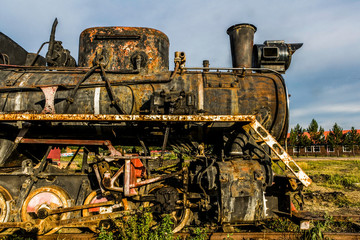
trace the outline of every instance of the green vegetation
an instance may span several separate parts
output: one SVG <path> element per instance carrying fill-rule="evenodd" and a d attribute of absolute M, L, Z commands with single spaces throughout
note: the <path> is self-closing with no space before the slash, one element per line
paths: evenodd
<path fill-rule="evenodd" d="M 20 235 L 16 234 L 12 234 L 14 235 L 10 235 L 5 237 L 0 238 L 0 240 L 32 240 L 37 238 L 24 237 Z"/>
<path fill-rule="evenodd" d="M 311 176 L 317 181 L 320 186 L 323 186 L 337 189 L 341 189 L 345 188 L 350 189 L 357 188 L 356 184 L 360 182 L 360 176 L 354 175 L 345 175 L 337 174 L 337 173 L 332 175 L 330 174 L 323 174 Z"/>
<path fill-rule="evenodd" d="M 334 159 L 326 160 L 306 160 L 306 158 L 295 159 L 297 163 L 307 174 L 312 175 L 326 174 L 331 175 L 341 174 L 343 176 L 355 176 L 360 177 L 360 160 L 338 160 Z"/>
<path fill-rule="evenodd" d="M 270 220 L 266 222 L 266 227 L 271 230 L 275 232 L 299 232 L 300 230 L 299 226 L 288 219 L 286 218 L 277 218 L 279 219 Z"/>
<path fill-rule="evenodd" d="M 180 239 L 174 237 L 172 230 L 174 226 L 173 225 L 172 219 L 171 215 L 164 215 L 159 223 L 155 222 L 151 213 L 147 211 L 142 211 L 134 215 L 119 219 L 116 219 L 115 224 L 110 231 L 102 229 L 100 231 L 97 238 L 99 240 L 111 240 L 115 239 L 124 240 L 173 240 Z M 207 228 L 195 228 L 190 230 L 191 236 L 186 239 L 190 240 L 204 240 L 208 239 Z"/>
<path fill-rule="evenodd" d="M 194 229 L 193 228 L 191 240 L 204 240 L 208 239 L 208 233 L 207 235 L 208 229 L 206 228 L 200 228 L 198 227 Z"/>
<path fill-rule="evenodd" d="M 324 221 L 316 221 L 312 222 L 312 227 L 310 230 L 304 231 L 301 239 L 306 240 L 322 240 L 329 239 L 324 237 L 324 233 L 327 232 L 357 232 L 352 223 L 350 222 L 338 222 L 334 221 L 331 217 L 327 216 L 326 216 Z"/>
<path fill-rule="evenodd" d="M 110 240 L 114 239 L 129 240 L 170 240 L 174 239 L 172 231 L 173 223 L 170 215 L 165 215 L 159 224 L 155 225 L 152 214 L 147 211 L 143 211 L 134 215 L 115 220 L 115 226 L 113 226 L 111 230 L 113 232 L 108 232 L 101 229 L 97 239 L 100 240 Z"/>
<path fill-rule="evenodd" d="M 327 227 L 328 223 L 326 220 L 323 224 L 323 222 L 316 222 L 314 223 L 314 227 L 307 231 L 304 231 L 302 238 L 304 240 L 323 240 L 328 239 L 324 237 L 323 232 L 325 232 L 327 230 L 328 226 Z"/>

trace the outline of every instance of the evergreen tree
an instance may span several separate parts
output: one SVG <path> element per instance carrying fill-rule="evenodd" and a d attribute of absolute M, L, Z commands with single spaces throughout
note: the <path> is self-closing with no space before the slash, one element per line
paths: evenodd
<path fill-rule="evenodd" d="M 301 146 L 303 143 L 302 137 L 304 133 L 304 129 L 298 124 L 293 128 L 291 129 L 290 133 L 290 137 L 289 142 L 291 146 Z"/>
<path fill-rule="evenodd" d="M 342 145 L 344 139 L 343 130 L 336 122 L 331 130 L 330 130 L 326 140 L 329 145 L 333 147 L 333 148 L 337 150 L 337 155 L 339 156 L 338 146 Z"/>
<path fill-rule="evenodd" d="M 352 126 L 350 131 L 346 133 L 344 140 L 344 144 L 349 146 L 352 150 L 354 156 L 355 154 L 355 146 L 359 144 L 360 139 L 360 135 L 354 127 L 353 128 Z"/>
<path fill-rule="evenodd" d="M 310 136 L 311 144 L 320 145 L 320 144 L 324 144 L 325 137 L 324 134 L 324 129 L 320 126 L 319 128 L 317 121 L 314 119 L 313 118 L 310 124 L 307 129 L 308 132 Z"/>
<path fill-rule="evenodd" d="M 298 124 L 293 128 L 292 128 L 290 132 L 289 143 L 292 146 L 298 147 L 299 151 L 301 146 L 306 146 L 307 142 L 306 138 L 307 139 L 308 139 L 304 134 L 305 130 Z"/>
<path fill-rule="evenodd" d="M 318 144 L 322 144 L 321 145 L 326 143 L 326 141 L 324 133 L 325 132 L 323 127 L 320 126 L 319 130 L 318 143 Z"/>

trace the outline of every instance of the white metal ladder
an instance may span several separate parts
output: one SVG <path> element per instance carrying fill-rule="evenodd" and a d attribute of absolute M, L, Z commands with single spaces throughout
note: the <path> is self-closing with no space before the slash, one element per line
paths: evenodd
<path fill-rule="evenodd" d="M 310 185 L 312 181 L 309 176 L 305 173 L 291 157 L 267 130 L 255 119 L 249 123 L 248 126 L 250 126 L 254 131 L 274 153 L 285 165 L 296 177 L 304 186 L 308 186 Z"/>

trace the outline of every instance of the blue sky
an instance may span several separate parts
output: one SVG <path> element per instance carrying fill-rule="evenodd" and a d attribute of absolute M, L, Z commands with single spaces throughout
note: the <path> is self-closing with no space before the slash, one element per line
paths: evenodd
<path fill-rule="evenodd" d="M 59 21 L 56 37 L 77 59 L 79 34 L 86 28 L 98 26 L 131 26 L 156 28 L 167 34 L 170 40 L 170 64 L 173 60 L 173 51 L 185 51 L 187 56 L 187 66 L 201 66 L 204 59 L 209 59 L 211 66 L 226 67 L 231 65 L 229 40 L 225 30 L 232 25 L 239 23 L 251 23 L 256 26 L 255 43 L 262 43 L 266 40 L 284 40 L 289 43 L 303 42 L 304 46 L 294 54 L 291 66 L 284 76 L 290 95 L 290 126 L 292 127 L 298 123 L 306 128 L 314 117 L 327 131 L 336 122 L 345 129 L 352 127 L 360 129 L 360 13 L 360 1 L 328 0 L 255 0 L 251 1 L 231 0 L 210 0 L 204 1 L 194 0 L 172 1 L 146 0 L 140 1 L 101 0 L 103 1 L 83 0 L 42 1 L 38 0 L 1 0 L 0 31 L 6 34 L 30 52 L 36 52 L 41 43 L 48 40 L 52 23 L 56 16 Z"/>

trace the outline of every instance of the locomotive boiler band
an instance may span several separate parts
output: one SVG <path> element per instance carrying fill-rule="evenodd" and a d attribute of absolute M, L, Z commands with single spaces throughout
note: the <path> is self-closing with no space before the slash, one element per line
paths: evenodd
<path fill-rule="evenodd" d="M 180 231 L 186 226 L 203 224 L 216 225 L 227 231 L 234 226 L 250 225 L 282 215 L 292 215 L 294 195 L 301 196 L 301 189 L 312 181 L 281 147 L 288 130 L 289 112 L 286 86 L 282 75 L 289 67 L 292 54 L 303 44 L 288 44 L 283 41 L 266 41 L 262 44 L 253 44 L 256 27 L 250 24 L 237 24 L 228 29 L 233 63 L 232 67 L 210 67 L 209 61 L 205 60 L 202 67 L 196 68 L 187 67 L 185 52 L 175 52 L 173 72 L 169 70 L 169 40 L 165 34 L 155 29 L 135 27 L 100 27 L 87 29 L 80 34 L 79 58 L 78 63 L 55 37 L 56 19 L 51 32 L 48 51 L 45 58 L 37 54 L 28 53 L 8 37 L 0 32 L 0 55 L 0 89 L 0 230 L 20 228 L 36 231 L 40 234 L 50 234 L 62 228 L 75 228 L 86 227 L 95 232 L 107 221 L 148 208 L 156 219 L 165 214 L 171 214 L 174 224 L 174 232 Z M 51 165 L 47 157 L 53 147 L 71 147 L 77 149 L 73 158 L 63 167 Z M 286 170 L 283 175 L 276 175 L 271 166 L 281 161 Z M 81 151 L 83 156 L 79 169 L 70 168 L 71 163 Z M 160 155 L 151 155 L 151 150 L 160 150 Z M 171 157 L 165 155 L 166 150 L 171 152 Z"/>

